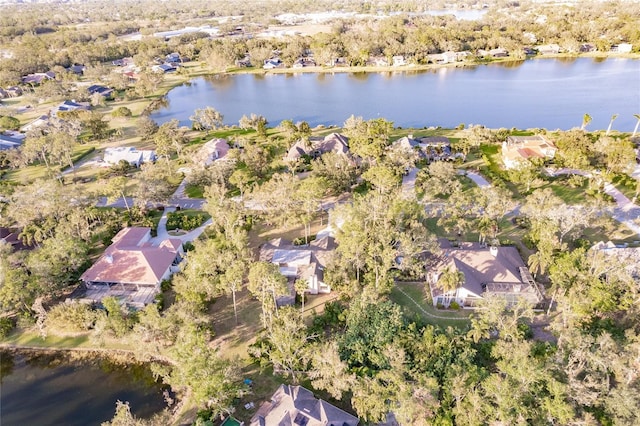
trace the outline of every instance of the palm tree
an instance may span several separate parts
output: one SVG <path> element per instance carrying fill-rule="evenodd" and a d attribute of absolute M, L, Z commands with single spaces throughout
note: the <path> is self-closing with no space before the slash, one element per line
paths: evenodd
<path fill-rule="evenodd" d="M 581 126 L 581 130 L 585 130 L 586 126 L 592 121 L 592 117 L 587 113 L 585 113 L 583 117 L 582 125 Z"/>
<path fill-rule="evenodd" d="M 637 119 L 636 126 L 635 124 L 634 130 L 632 136 L 632 138 L 635 137 L 636 134 L 639 126 L 640 126 L 640 114 L 634 114 L 633 116 Z"/>
<path fill-rule="evenodd" d="M 618 116 L 618 114 L 613 114 L 612 116 L 609 124 L 605 135 L 609 135 L 613 123 Z"/>
<path fill-rule="evenodd" d="M 307 281 L 301 279 L 297 279 L 294 284 L 294 288 L 297 294 L 300 295 L 301 299 L 301 313 L 305 312 L 304 311 L 305 299 L 305 293 L 308 288 L 308 284 Z"/>
<path fill-rule="evenodd" d="M 455 291 L 455 295 L 453 297 L 454 300 L 457 299 L 458 293 L 458 288 L 464 283 L 465 279 L 464 273 L 450 267 L 446 267 L 441 274 L 437 282 L 440 287 L 445 295 L 446 299 L 448 299 L 451 297 L 450 292 Z M 449 304 L 449 300 L 446 300 L 445 306 Z"/>

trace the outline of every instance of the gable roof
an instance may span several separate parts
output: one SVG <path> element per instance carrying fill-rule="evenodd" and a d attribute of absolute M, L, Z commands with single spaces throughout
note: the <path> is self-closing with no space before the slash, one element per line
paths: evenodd
<path fill-rule="evenodd" d="M 283 384 L 274 393 L 270 401 L 263 403 L 258 411 L 251 420 L 250 426 L 265 425 L 272 425 L 331 426 L 357 426 L 359 422 L 358 418 L 320 399 L 316 399 L 312 392 L 300 386 L 294 386 Z"/>
<path fill-rule="evenodd" d="M 304 155 L 310 155 L 314 153 L 321 155 L 330 152 L 332 152 L 345 155 L 349 153 L 348 137 L 334 132 L 321 139 L 317 138 L 312 138 L 307 142 L 303 140 L 297 140 L 289 150 L 284 158 L 286 160 L 295 160 Z"/>
<path fill-rule="evenodd" d="M 175 259 L 181 246 L 181 241 L 171 239 L 162 241 L 157 247 L 149 243 L 150 233 L 150 228 L 140 227 L 123 228 L 113 239 L 113 242 L 105 251 L 101 258 L 90 267 L 81 277 L 81 281 L 96 283 L 115 283 L 149 285 L 158 285 Z"/>

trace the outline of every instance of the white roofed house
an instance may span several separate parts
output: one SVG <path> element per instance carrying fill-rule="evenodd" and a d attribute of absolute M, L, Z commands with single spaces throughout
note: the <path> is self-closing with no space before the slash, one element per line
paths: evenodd
<path fill-rule="evenodd" d="M 429 284 L 434 306 L 448 306 L 455 300 L 461 307 L 473 307 L 482 299 L 488 296 L 494 296 L 501 297 L 507 300 L 509 304 L 515 304 L 520 297 L 533 305 L 540 303 L 543 298 L 540 288 L 535 282 L 515 247 L 504 246 L 498 247 L 486 247 L 476 243 L 465 243 L 460 247 L 452 247 L 448 241 L 441 240 L 442 255 L 434 256 L 428 261 L 427 281 Z M 456 275 L 455 279 L 451 280 L 451 275 Z"/>
<path fill-rule="evenodd" d="M 125 161 L 131 165 L 137 167 L 146 162 L 154 162 L 156 159 L 156 153 L 152 150 L 138 150 L 133 147 L 115 147 L 113 148 L 106 148 L 104 152 L 103 162 L 110 166 L 119 164 L 121 161 Z"/>
<path fill-rule="evenodd" d="M 293 304 L 295 300 L 295 291 L 293 285 L 295 281 L 300 279 L 307 282 L 307 292 L 311 294 L 330 293 L 331 289 L 324 281 L 324 269 L 335 249 L 336 245 L 332 236 L 325 236 L 306 245 L 295 246 L 292 242 L 281 238 L 270 240 L 261 247 L 260 260 L 279 265 L 281 274 L 289 279 L 289 295 L 281 297 L 278 301 L 279 305 Z"/>

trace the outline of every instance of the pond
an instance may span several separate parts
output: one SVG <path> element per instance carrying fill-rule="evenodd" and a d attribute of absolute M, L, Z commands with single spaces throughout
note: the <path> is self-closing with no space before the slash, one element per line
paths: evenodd
<path fill-rule="evenodd" d="M 154 380 L 150 371 L 142 365 L 119 365 L 105 359 L 71 360 L 67 354 L 39 355 L 0 351 L 0 381 L 2 391 L 0 395 L 0 423 L 4 426 L 21 425 L 58 425 L 73 426 L 98 425 L 111 419 L 115 413 L 116 401 L 129 402 L 133 414 L 138 417 L 147 418 L 166 407 L 163 395 L 163 387 Z"/>
<path fill-rule="evenodd" d="M 168 105 L 152 114 L 151 118 L 160 123 L 176 118 L 184 125 L 191 126 L 189 118 L 195 109 L 212 106 L 222 113 L 227 124 L 237 124 L 242 115 L 254 113 L 265 116 L 273 127 L 285 119 L 308 122 L 312 125 L 341 125 L 352 114 L 366 119 L 383 117 L 394 122 L 395 126 L 420 128 L 430 126 L 454 127 L 460 124 L 481 124 L 489 127 L 567 129 L 580 126 L 585 112 L 593 118 L 588 130 L 606 129 L 613 114 L 619 114 L 612 128 L 621 131 L 632 131 L 636 121 L 633 115 L 640 113 L 640 60 L 617 58 L 602 59 L 584 58 L 540 59 L 455 68 L 442 68 L 425 71 L 362 73 L 239 74 L 195 78 L 190 83 L 172 89 L 167 95 Z"/>

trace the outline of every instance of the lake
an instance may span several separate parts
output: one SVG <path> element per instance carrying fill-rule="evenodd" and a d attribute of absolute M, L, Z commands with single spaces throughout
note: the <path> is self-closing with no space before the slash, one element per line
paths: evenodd
<path fill-rule="evenodd" d="M 617 58 L 602 59 L 584 58 L 564 59 L 532 59 L 524 61 L 422 71 L 359 73 L 238 74 L 196 78 L 187 84 L 172 89 L 167 95 L 168 107 L 154 112 L 150 117 L 160 123 L 176 118 L 184 125 L 191 126 L 189 119 L 195 109 L 212 106 L 222 113 L 227 124 L 237 124 L 242 115 L 253 113 L 265 116 L 272 127 L 284 120 L 307 121 L 311 125 L 341 125 L 352 114 L 368 119 L 382 117 L 394 122 L 395 126 L 420 128 L 431 126 L 454 127 L 460 124 L 481 124 L 489 127 L 567 129 L 580 126 L 585 112 L 593 118 L 587 130 L 606 129 L 613 114 L 619 114 L 612 128 L 621 131 L 632 131 L 636 121 L 632 114 L 640 113 L 640 60 Z"/>
<path fill-rule="evenodd" d="M 24 425 L 57 425 L 74 426 L 98 425 L 114 417 L 116 401 L 128 401 L 133 414 L 138 417 L 147 418 L 166 407 L 162 393 L 162 387 L 154 381 L 149 370 L 140 365 L 121 366 L 104 359 L 97 359 L 89 361 L 70 361 L 64 354 L 31 356 L 0 351 L 1 368 L 0 373 L 1 388 L 0 401 L 0 422 L 1 426 Z"/>

